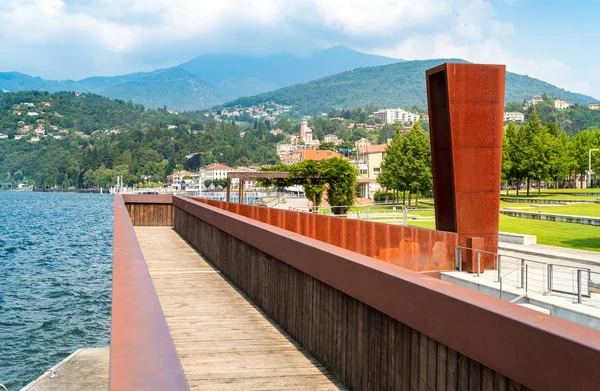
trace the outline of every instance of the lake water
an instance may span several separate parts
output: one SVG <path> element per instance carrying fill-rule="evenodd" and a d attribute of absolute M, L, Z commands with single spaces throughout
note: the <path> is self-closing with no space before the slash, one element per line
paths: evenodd
<path fill-rule="evenodd" d="M 0 192 L 0 384 L 4 384 L 11 391 L 19 389 L 79 348 L 108 346 L 110 327 L 113 215 L 112 196 L 93 194 Z"/>

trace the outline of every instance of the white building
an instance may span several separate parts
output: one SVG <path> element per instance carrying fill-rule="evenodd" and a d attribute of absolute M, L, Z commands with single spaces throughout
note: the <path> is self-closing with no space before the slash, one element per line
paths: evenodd
<path fill-rule="evenodd" d="M 524 120 L 524 114 L 519 112 L 505 112 L 504 115 L 504 122 L 509 122 L 513 121 L 518 122 L 523 122 Z"/>
<path fill-rule="evenodd" d="M 563 110 L 569 108 L 571 104 L 563 100 L 557 99 L 554 100 L 554 105 L 556 109 Z"/>
<path fill-rule="evenodd" d="M 371 146 L 371 142 L 367 139 L 366 138 L 362 138 L 356 141 L 355 142 L 355 147 L 360 148 Z"/>
<path fill-rule="evenodd" d="M 0 139 L 8 139 L 8 135 L 3 133 L 0 133 Z"/>
<path fill-rule="evenodd" d="M 374 118 L 384 121 L 389 124 L 396 123 L 413 123 L 421 119 L 419 114 L 409 112 L 402 109 L 384 109 L 378 111 L 373 114 Z"/>
<path fill-rule="evenodd" d="M 200 168 L 200 176 L 206 181 L 213 181 L 221 179 L 227 179 L 227 173 L 230 172 L 235 171 L 233 168 L 226 165 L 216 163 Z"/>
<path fill-rule="evenodd" d="M 533 104 L 534 105 L 543 101 L 543 99 L 541 95 L 536 95 L 532 97 L 531 104 Z"/>
<path fill-rule="evenodd" d="M 597 110 L 600 109 L 600 103 L 592 103 L 594 104 L 589 104 L 589 109 L 593 110 Z"/>
<path fill-rule="evenodd" d="M 336 145 L 337 145 L 341 144 L 341 140 L 339 139 L 337 135 L 333 134 L 329 134 L 324 136 L 324 142 L 332 143 Z"/>

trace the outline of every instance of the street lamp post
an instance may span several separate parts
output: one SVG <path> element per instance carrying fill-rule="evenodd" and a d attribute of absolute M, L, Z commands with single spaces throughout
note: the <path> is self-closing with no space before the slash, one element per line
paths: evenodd
<path fill-rule="evenodd" d="M 591 148 L 593 149 L 589 149 L 588 169 L 588 173 L 587 171 L 588 177 L 588 188 L 591 188 L 592 184 L 592 177 L 591 177 L 593 172 L 591 168 L 591 158 L 592 152 L 597 151 L 599 151 L 600 149 L 596 148 Z"/>

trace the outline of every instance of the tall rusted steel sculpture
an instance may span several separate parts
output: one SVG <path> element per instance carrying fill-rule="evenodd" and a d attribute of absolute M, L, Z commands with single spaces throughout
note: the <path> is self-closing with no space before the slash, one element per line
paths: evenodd
<path fill-rule="evenodd" d="M 446 63 L 426 71 L 433 171 L 436 229 L 459 233 L 459 245 L 466 246 L 468 238 L 483 238 L 485 251 L 497 252 L 498 237 L 503 125 L 505 79 L 505 65 Z M 494 257 L 482 257 L 486 267 L 493 267 Z"/>

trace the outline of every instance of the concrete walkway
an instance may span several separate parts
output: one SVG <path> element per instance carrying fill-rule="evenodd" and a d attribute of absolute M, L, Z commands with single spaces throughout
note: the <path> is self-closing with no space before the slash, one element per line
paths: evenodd
<path fill-rule="evenodd" d="M 106 391 L 108 387 L 109 361 L 109 348 L 92 348 L 79 350 L 59 363 L 50 370 L 46 372 L 33 382 L 21 389 L 21 391 L 77 391 L 81 390 L 92 391 Z M 56 369 L 56 375 L 52 378 L 51 373 L 52 369 Z"/>
<path fill-rule="evenodd" d="M 544 262 L 553 263 L 557 261 L 566 261 L 588 266 L 600 266 L 600 252 L 596 252 L 549 246 L 536 244 L 534 245 L 523 245 L 499 242 L 499 252 L 502 254 L 516 255 L 523 254 L 529 258 L 544 260 Z M 600 243 L 600 236 L 598 240 Z"/>
<path fill-rule="evenodd" d="M 345 390 L 344 386 L 278 325 L 206 261 L 170 227 L 136 227 L 135 230 L 178 353 L 191 390 Z"/>

